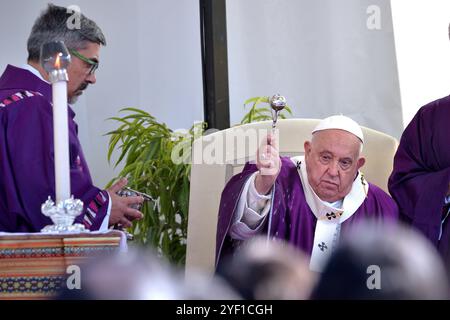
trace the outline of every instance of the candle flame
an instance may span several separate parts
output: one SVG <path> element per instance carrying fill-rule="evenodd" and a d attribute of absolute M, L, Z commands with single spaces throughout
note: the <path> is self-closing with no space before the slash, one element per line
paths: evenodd
<path fill-rule="evenodd" d="M 58 53 L 56 59 L 55 63 L 54 65 L 56 69 L 60 69 L 61 67 L 61 65 L 60 58 L 62 54 L 60 53 Z"/>

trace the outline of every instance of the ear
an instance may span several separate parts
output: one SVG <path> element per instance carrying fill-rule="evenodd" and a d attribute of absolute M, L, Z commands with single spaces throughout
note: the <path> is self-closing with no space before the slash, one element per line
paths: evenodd
<path fill-rule="evenodd" d="M 357 167 L 358 171 L 362 166 L 364 166 L 366 159 L 364 157 L 360 157 L 357 162 Z"/>
<path fill-rule="evenodd" d="M 312 146 L 311 148 L 311 143 L 310 141 L 306 141 L 305 140 L 304 145 L 305 158 L 308 157 L 311 152 Z"/>

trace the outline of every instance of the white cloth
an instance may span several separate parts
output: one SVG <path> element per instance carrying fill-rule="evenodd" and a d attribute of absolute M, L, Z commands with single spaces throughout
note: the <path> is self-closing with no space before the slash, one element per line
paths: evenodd
<path fill-rule="evenodd" d="M 47 83 L 51 83 L 47 81 L 46 81 L 42 76 L 39 71 L 32 66 L 28 64 L 25 64 L 20 67 L 20 68 L 24 69 L 32 73 L 41 80 Z"/>
<path fill-rule="evenodd" d="M 258 172 L 254 172 L 248 179 L 245 184 L 238 203 L 230 230 L 230 235 L 233 239 L 240 240 L 245 240 L 259 233 L 264 225 L 267 215 L 270 209 L 270 203 L 271 195 L 260 195 L 255 188 L 255 178 Z"/>
<path fill-rule="evenodd" d="M 111 212 L 112 202 L 112 200 L 109 194 L 109 192 L 107 192 L 108 196 L 108 205 L 107 212 L 99 229 L 99 231 L 105 231 L 109 230 L 109 220 Z"/>

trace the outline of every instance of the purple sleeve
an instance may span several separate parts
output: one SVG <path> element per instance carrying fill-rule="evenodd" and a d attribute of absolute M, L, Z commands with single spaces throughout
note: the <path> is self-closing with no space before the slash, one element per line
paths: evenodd
<path fill-rule="evenodd" d="M 389 191 L 398 204 L 401 218 L 418 228 L 428 238 L 437 245 L 445 195 L 448 189 L 450 178 L 450 159 L 447 140 L 450 133 L 448 119 L 450 119 L 450 108 L 441 104 L 449 99 L 446 98 L 421 108 L 403 133 L 394 161 L 394 168 L 389 180 Z"/>
<path fill-rule="evenodd" d="M 108 194 L 106 190 L 101 190 L 94 187 L 92 189 L 93 191 L 80 197 L 84 204 L 84 209 L 83 214 L 76 218 L 76 222 L 81 223 L 88 229 L 93 231 L 95 230 L 99 230 L 107 213 L 110 199 Z"/>
<path fill-rule="evenodd" d="M 258 170 L 255 164 L 247 163 L 242 172 L 232 177 L 225 187 L 222 193 L 219 210 L 216 238 L 216 267 L 222 257 L 233 252 L 234 248 L 240 242 L 233 239 L 228 235 L 233 216 L 236 210 L 239 199 L 245 184 L 247 180 L 252 174 Z M 275 217 L 272 221 L 272 225 L 281 226 L 276 230 L 272 230 L 274 234 L 278 230 L 283 236 L 286 232 L 286 224 L 279 222 L 281 214 L 275 215 L 276 211 L 285 212 L 286 208 L 283 200 L 285 196 L 283 189 L 287 189 L 287 186 L 292 178 L 298 178 L 298 175 L 294 175 L 290 174 L 291 170 L 297 171 L 289 157 L 281 157 L 282 166 L 276 182 L 276 190 L 272 200 L 276 205 L 274 212 Z"/>
<path fill-rule="evenodd" d="M 231 239 L 227 236 L 235 210 L 245 183 L 252 173 L 257 171 L 256 165 L 247 163 L 242 172 L 232 177 L 225 187 L 222 193 L 221 198 L 218 217 L 218 221 L 216 237 L 216 266 L 222 256 L 231 250 Z"/>

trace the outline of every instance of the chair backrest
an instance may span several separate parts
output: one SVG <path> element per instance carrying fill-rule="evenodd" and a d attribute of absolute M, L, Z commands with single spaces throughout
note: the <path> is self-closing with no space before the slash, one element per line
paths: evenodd
<path fill-rule="evenodd" d="M 260 142 L 256 138 L 259 131 L 259 138 L 263 138 L 271 127 L 271 120 L 234 127 L 198 138 L 193 145 L 193 161 L 191 173 L 190 195 L 186 263 L 186 277 L 198 271 L 213 273 L 214 267 L 217 219 L 221 194 L 228 180 L 235 174 L 241 171 L 245 163 L 255 159 L 256 152 Z M 368 128 L 362 127 L 365 140 L 363 154 L 366 158 L 366 163 L 362 169 L 367 180 L 377 185 L 387 192 L 387 182 L 393 166 L 393 159 L 398 143 L 396 139 L 383 133 Z M 316 119 L 287 119 L 278 121 L 277 127 L 279 131 L 279 151 L 281 155 L 304 155 L 303 143 L 311 138 L 311 132 L 320 120 Z"/>

